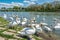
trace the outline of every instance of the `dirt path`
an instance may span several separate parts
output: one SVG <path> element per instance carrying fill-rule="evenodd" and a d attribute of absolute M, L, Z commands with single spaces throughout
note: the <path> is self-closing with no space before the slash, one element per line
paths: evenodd
<path fill-rule="evenodd" d="M 0 40 L 5 40 L 5 38 L 1 37 L 0 36 Z"/>

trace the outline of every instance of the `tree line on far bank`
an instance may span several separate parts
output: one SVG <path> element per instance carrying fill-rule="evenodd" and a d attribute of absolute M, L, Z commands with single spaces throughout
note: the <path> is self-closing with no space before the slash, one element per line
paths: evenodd
<path fill-rule="evenodd" d="M 60 10 L 60 4 L 54 5 L 53 5 L 49 3 L 45 4 L 44 6 L 44 4 L 42 5 L 38 5 L 34 4 L 36 5 L 31 5 L 27 7 L 23 7 L 19 6 L 21 7 L 15 6 L 12 8 L 8 8 L 2 7 L 0 10 L 0 11 L 5 12 L 3 11 L 11 12 L 9 11 L 14 12 L 22 12 L 20 11 L 25 12 L 59 12 Z"/>

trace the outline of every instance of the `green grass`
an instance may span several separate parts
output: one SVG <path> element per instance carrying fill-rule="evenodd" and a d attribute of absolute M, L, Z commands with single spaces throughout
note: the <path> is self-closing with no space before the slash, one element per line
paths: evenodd
<path fill-rule="evenodd" d="M 0 33 L 4 32 L 6 30 L 0 30 Z"/>
<path fill-rule="evenodd" d="M 0 36 L 6 38 L 14 38 L 13 35 L 8 35 L 1 33 L 5 31 L 6 30 L 0 30 Z"/>
<path fill-rule="evenodd" d="M 15 38 L 11 35 L 8 35 L 1 33 L 0 32 L 0 36 L 6 38 Z"/>
<path fill-rule="evenodd" d="M 21 31 L 19 30 L 23 29 L 23 27 L 16 25 L 11 28 L 8 29 L 16 30 Z"/>
<path fill-rule="evenodd" d="M 9 22 L 3 18 L 1 16 L 0 18 L 0 26 L 5 27 Z"/>

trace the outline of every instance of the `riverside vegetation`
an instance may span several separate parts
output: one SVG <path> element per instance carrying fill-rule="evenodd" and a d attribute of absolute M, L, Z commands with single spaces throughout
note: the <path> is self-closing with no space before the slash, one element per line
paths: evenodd
<path fill-rule="evenodd" d="M 15 6 L 13 8 L 9 8 L 3 7 L 0 9 L 1 13 L 3 11 L 11 12 L 9 11 L 14 12 L 22 12 L 20 11 L 25 12 L 60 12 L 60 2 L 58 1 L 53 1 L 55 2 L 41 4 L 42 5 L 38 4 L 40 5 L 36 4 L 27 6 L 27 7 Z"/>

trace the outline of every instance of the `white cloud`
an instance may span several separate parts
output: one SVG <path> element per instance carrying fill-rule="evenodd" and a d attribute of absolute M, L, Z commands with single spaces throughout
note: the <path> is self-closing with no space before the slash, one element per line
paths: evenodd
<path fill-rule="evenodd" d="M 39 1 L 37 0 L 30 0 L 33 1 Z"/>
<path fill-rule="evenodd" d="M 0 7 L 6 7 L 7 8 L 15 6 L 23 6 L 25 4 L 21 3 L 18 3 L 13 2 L 9 3 L 0 3 Z"/>
<path fill-rule="evenodd" d="M 0 7 L 8 7 L 6 8 L 11 7 L 13 6 L 9 6 L 12 4 L 4 3 L 0 3 Z"/>
<path fill-rule="evenodd" d="M 32 5 L 37 3 L 33 2 L 37 0 L 32 0 L 34 1 L 30 0 L 24 0 L 23 2 L 27 4 L 26 6 Z"/>
<path fill-rule="evenodd" d="M 31 5 L 32 4 L 37 4 L 34 2 L 30 2 L 29 4 Z"/>
<path fill-rule="evenodd" d="M 30 1 L 25 0 L 22 2 L 26 3 L 30 3 Z"/>
<path fill-rule="evenodd" d="M 15 2 L 7 3 L 1 3 L 0 1 L 0 8 L 3 7 L 9 8 L 10 6 L 10 8 L 14 6 L 27 6 L 32 5 L 37 3 L 34 2 L 38 0 L 24 0 L 23 3 L 18 2 L 20 3 Z"/>
<path fill-rule="evenodd" d="M 21 3 L 18 3 L 12 2 L 11 5 L 16 6 L 23 6 L 25 4 Z"/>
<path fill-rule="evenodd" d="M 5 5 L 3 6 L 7 5 L 6 6 L 11 4 L 5 3 L 0 3 L 0 5 Z"/>

